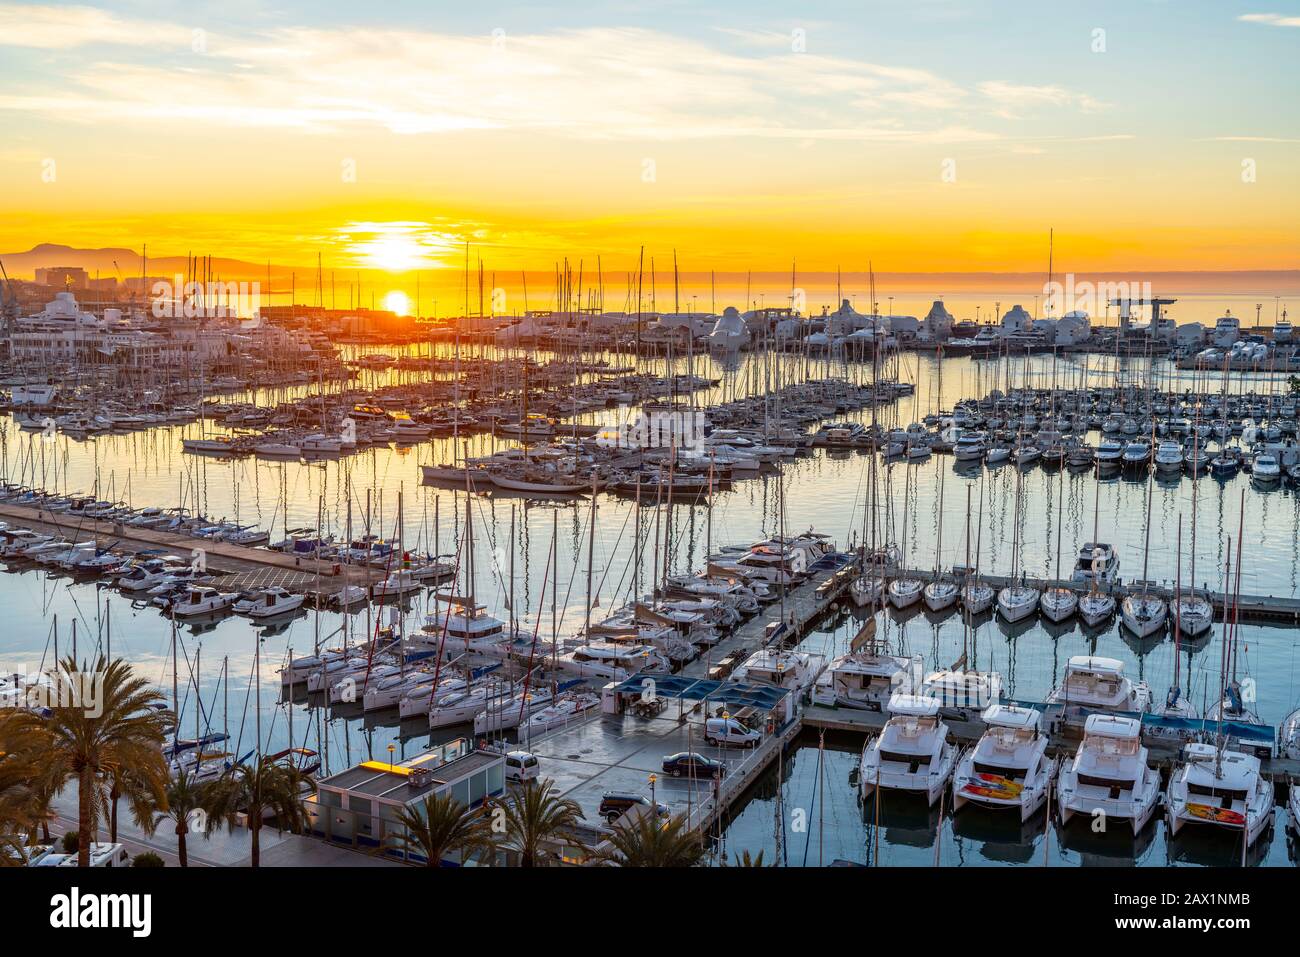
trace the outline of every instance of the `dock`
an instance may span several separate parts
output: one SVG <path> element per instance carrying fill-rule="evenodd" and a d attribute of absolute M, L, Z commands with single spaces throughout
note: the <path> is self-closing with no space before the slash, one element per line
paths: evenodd
<path fill-rule="evenodd" d="M 209 574 L 220 578 L 221 587 L 228 590 L 249 591 L 275 586 L 323 600 L 349 585 L 367 587 L 385 577 L 385 570 L 360 565 L 342 564 L 265 549 L 85 518 L 71 520 L 64 514 L 12 503 L 0 503 L 0 520 L 42 532 L 62 535 L 72 542 L 94 540 L 130 553 L 163 552 L 191 560 L 200 548 Z"/>
<path fill-rule="evenodd" d="M 1300 624 L 1300 598 L 1241 594 L 1236 597 L 1198 587 L 1195 594 L 1210 601 L 1220 622 L 1226 611 L 1235 608 L 1240 621 L 1247 623 Z M 1040 591 L 1059 588 L 1070 589 L 1082 596 L 1090 590 L 1089 584 L 1072 580 L 986 574 L 981 572 L 978 577 L 980 582 L 998 590 L 1013 584 L 1024 584 Z M 1097 590 L 1115 596 L 1117 603 L 1127 596 L 1144 590 L 1171 602 L 1176 590 L 1162 583 L 1143 583 L 1139 581 L 1117 582 L 1110 585 L 1100 585 Z M 929 582 L 936 578 L 934 570 L 888 568 L 883 575 L 888 580 L 908 578 Z M 943 572 L 938 575 L 939 579 L 963 585 L 969 576 L 956 572 Z M 1190 583 L 1185 590 L 1185 595 L 1191 591 Z M 955 605 L 951 611 L 955 614 L 958 610 Z"/>

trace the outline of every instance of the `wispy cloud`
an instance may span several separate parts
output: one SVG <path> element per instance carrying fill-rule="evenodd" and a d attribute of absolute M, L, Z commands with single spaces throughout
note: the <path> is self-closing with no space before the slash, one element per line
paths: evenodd
<path fill-rule="evenodd" d="M 1238 16 L 1239 21 L 1282 27 L 1300 27 L 1300 16 L 1290 16 L 1274 13 L 1253 13 Z"/>
<path fill-rule="evenodd" d="M 1009 118 L 1019 117 L 1025 110 L 1038 107 L 1078 110 L 1084 112 L 1096 112 L 1104 108 L 1105 104 L 1089 95 L 1069 90 L 1057 85 L 1027 85 L 1001 81 L 986 81 L 978 85 L 978 91 L 995 104 L 995 111 L 998 115 Z"/>
<path fill-rule="evenodd" d="M 344 27 L 272 29 L 240 35 L 206 35 L 200 52 L 191 51 L 191 32 L 182 26 L 146 25 L 87 7 L 58 10 L 42 7 L 0 7 L 0 37 L 22 36 L 24 45 L 49 49 L 83 47 L 59 81 L 38 92 L 0 87 L 0 109 L 37 112 L 83 122 L 186 120 L 224 126 L 270 127 L 335 133 L 373 125 L 400 134 L 502 129 L 588 139 L 688 140 L 739 137 L 962 143 L 997 138 L 999 131 L 982 128 L 979 120 L 1013 116 L 1037 106 L 1091 111 L 1098 101 L 1057 86 L 1022 86 L 996 81 L 969 88 L 929 70 L 791 50 L 788 35 L 759 31 L 739 53 L 697 39 L 641 28 L 601 27 L 525 35 L 471 36 L 418 30 Z M 102 44 L 148 43 L 163 50 L 147 60 L 95 49 Z"/>
<path fill-rule="evenodd" d="M 158 46 L 163 44 L 190 47 L 193 41 L 194 31 L 190 28 L 148 20 L 124 19 L 109 11 L 87 6 L 63 7 L 19 4 L 0 6 L 0 45 L 40 49 L 71 49 L 92 44 L 129 46 Z"/>

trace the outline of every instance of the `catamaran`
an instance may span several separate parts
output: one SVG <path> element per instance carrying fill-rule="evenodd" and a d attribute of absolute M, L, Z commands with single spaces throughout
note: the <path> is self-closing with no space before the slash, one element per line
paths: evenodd
<path fill-rule="evenodd" d="M 1151 692 L 1145 681 L 1134 683 L 1125 676 L 1123 662 L 1112 658 L 1084 655 L 1071 657 L 1067 663 L 1065 675 L 1060 685 L 1048 695 L 1047 704 L 1060 704 L 1067 707 L 1077 706 L 1092 712 L 1146 713 L 1151 708 Z"/>
<path fill-rule="evenodd" d="M 901 790 L 923 795 L 931 806 L 938 800 L 953 775 L 956 761 L 956 747 L 947 741 L 948 728 L 939 716 L 940 702 L 931 698 L 899 693 L 891 697 L 887 706 L 890 717 L 881 733 L 868 741 L 862 753 L 859 768 L 859 791 L 862 801 L 868 799 L 877 788 Z"/>
<path fill-rule="evenodd" d="M 1086 720 L 1083 739 L 1074 757 L 1062 763 L 1057 783 L 1058 809 L 1063 824 L 1067 824 L 1076 814 L 1091 817 L 1104 814 L 1106 820 L 1128 821 L 1134 834 L 1140 832 L 1152 818 L 1159 802 L 1160 773 L 1147 765 L 1147 749 L 1141 744 L 1141 723 L 1138 719 L 1115 715 L 1093 714 Z"/>
<path fill-rule="evenodd" d="M 1207 823 L 1239 832 L 1244 830 L 1246 846 L 1252 846 L 1273 818 L 1273 786 L 1260 775 L 1260 760 L 1255 756 L 1226 749 L 1220 739 L 1218 744 L 1195 742 L 1184 747 L 1185 762 L 1171 776 L 1166 799 L 1166 818 L 1171 834 L 1176 836 L 1185 823 Z"/>
<path fill-rule="evenodd" d="M 1042 729 L 1042 714 L 1037 709 L 998 704 L 993 704 L 983 713 L 987 729 L 974 747 L 967 750 L 960 758 L 953 782 L 954 812 L 970 802 L 991 808 L 1017 810 L 1022 822 L 1028 820 L 1046 801 L 1057 771 L 1057 761 L 1046 756 L 1048 740 Z"/>

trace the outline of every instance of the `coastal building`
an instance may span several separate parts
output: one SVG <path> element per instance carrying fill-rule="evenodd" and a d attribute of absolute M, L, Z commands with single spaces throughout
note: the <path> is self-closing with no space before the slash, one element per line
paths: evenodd
<path fill-rule="evenodd" d="M 419 813 L 427 797 L 449 795 L 471 809 L 505 792 L 505 756 L 501 752 L 475 748 L 468 739 L 460 738 L 399 762 L 368 760 L 318 781 L 316 794 L 305 801 L 311 832 L 327 840 L 361 849 L 392 845 L 405 829 L 398 821 L 398 812 L 404 809 Z M 418 855 L 394 849 L 393 855 L 414 861 L 424 861 Z"/>

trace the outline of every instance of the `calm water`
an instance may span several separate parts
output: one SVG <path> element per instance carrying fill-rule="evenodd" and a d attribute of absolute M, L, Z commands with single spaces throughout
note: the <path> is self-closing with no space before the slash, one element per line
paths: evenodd
<path fill-rule="evenodd" d="M 271 529 L 275 540 L 288 527 L 318 525 L 342 537 L 351 503 L 352 529 L 395 537 L 400 494 L 405 547 L 453 555 L 465 524 L 466 493 L 420 486 L 419 464 L 458 458 L 466 443 L 443 439 L 405 448 L 382 448 L 314 464 L 184 456 L 179 439 L 200 433 L 198 424 L 78 441 L 21 433 L 5 418 L 0 453 L 7 479 L 69 491 L 90 490 L 137 505 L 182 505 Z M 903 543 L 911 567 L 947 567 L 965 562 L 967 547 L 989 573 L 1054 574 L 1058 558 L 1066 576 L 1078 547 L 1094 533 L 1117 546 L 1125 579 L 1143 573 L 1148 487 L 1142 482 L 1030 470 L 1021 477 L 1020 569 L 1011 568 L 1017 473 L 1012 467 L 959 473 L 948 455 L 916 465 L 881 466 L 878 530 Z M 241 757 L 255 746 L 255 654 L 260 647 L 262 739 L 271 751 L 293 742 L 326 752 L 331 771 L 369 757 L 418 753 L 430 739 L 421 723 L 398 729 L 395 717 L 342 719 L 279 703 L 278 669 L 288 656 L 372 632 L 376 613 L 310 613 L 270 632 L 239 618 L 179 629 L 181 713 L 185 731 L 227 728 Z M 1262 494 L 1243 476 L 1224 483 L 1208 478 L 1153 485 L 1147 577 L 1172 582 L 1177 571 L 1176 543 L 1181 516 L 1183 577 L 1191 573 L 1193 502 L 1196 510 L 1196 580 L 1222 589 L 1225 541 L 1236 537 L 1244 503 L 1242 590 L 1251 593 L 1296 596 L 1300 505 L 1289 487 Z M 660 514 L 658 536 L 669 535 L 669 565 L 674 572 L 701 568 L 710 535 L 714 547 L 814 527 L 844 545 L 863 531 L 869 455 L 816 451 L 715 496 L 710 519 L 703 501 L 678 504 Z M 542 501 L 491 493 L 472 496 L 477 597 L 504 618 L 510 556 L 515 555 L 516 615 L 550 635 L 552 600 L 561 637 L 582 627 L 585 612 L 589 501 Z M 9 620 L 0 637 L 0 667 L 33 669 L 52 660 L 56 630 L 61 655 L 71 649 L 74 622 L 79 653 L 109 642 L 171 696 L 171 626 L 154 608 L 136 608 L 116 592 L 30 570 L 0 574 L 0 598 Z M 1051 634 L 1036 622 L 1010 631 L 998 619 L 981 622 L 968 640 L 973 666 L 1003 672 L 1011 696 L 1042 700 L 1071 655 L 1092 652 L 1118 657 L 1161 694 L 1173 675 L 1174 646 L 1168 639 L 1139 644 L 1112 629 L 1086 636 L 1076 623 Z M 904 355 L 900 375 L 917 383 L 917 393 L 879 417 L 904 425 L 957 400 L 1025 381 L 1050 384 L 1171 379 L 1169 370 L 1093 356 L 1084 364 L 1042 357 L 1003 363 Z M 593 571 L 598 614 L 622 605 L 633 593 L 634 539 L 641 541 L 642 587 L 651 577 L 657 517 L 649 506 L 638 517 L 632 501 L 601 495 L 597 504 Z M 864 863 L 871 828 L 863 823 L 848 778 L 858 754 L 840 741 L 824 753 L 824 808 L 809 813 L 822 827 L 812 835 L 808 863 L 843 858 Z M 1260 716 L 1275 724 L 1300 700 L 1296 629 L 1244 626 L 1240 668 L 1256 681 Z M 1041 861 L 1042 819 L 1019 841 L 987 834 L 963 812 L 956 829 L 945 819 L 940 860 L 944 865 Z M 937 667 L 950 665 L 962 654 L 963 630 L 956 616 L 938 622 L 918 613 L 886 626 L 891 642 Z M 926 863 L 934 857 L 932 818 L 905 805 L 885 808 L 879 839 L 879 863 Z M 726 844 L 733 850 L 771 848 L 775 842 L 774 772 L 729 825 Z M 1217 680 L 1219 633 L 1182 651 L 1183 686 L 1198 705 Z M 759 377 L 754 357 L 744 356 L 727 367 L 696 356 L 693 367 L 722 381 L 701 403 L 744 395 Z M 807 807 L 819 778 L 815 743 L 789 758 L 783 784 L 785 808 Z M 786 357 L 785 376 L 835 374 L 866 382 L 871 368 Z M 841 653 L 858 624 L 848 618 L 806 638 L 805 648 Z M 1170 854 L 1195 861 L 1213 853 L 1165 848 L 1159 835 L 1137 852 L 1141 863 L 1165 863 Z M 1073 862 L 1106 856 L 1108 849 L 1063 847 L 1055 830 L 1049 837 L 1049 859 Z M 788 861 L 802 863 L 806 832 L 784 838 Z M 471 456 L 510 444 L 489 435 L 468 440 Z M 1284 829 L 1276 827 L 1266 862 L 1286 860 Z M 367 373 L 366 384 L 419 380 L 413 373 Z M 545 569 L 554 536 L 559 570 L 543 593 Z M 1263 388 L 1266 381 L 1233 376 L 1232 390 Z M 264 402 L 302 394 L 292 389 L 247 396 Z M 203 709 L 197 709 L 191 683 L 197 658 Z M 419 602 L 405 614 L 415 628 L 425 610 Z M 604 422 L 627 417 L 627 410 L 608 410 Z"/>

